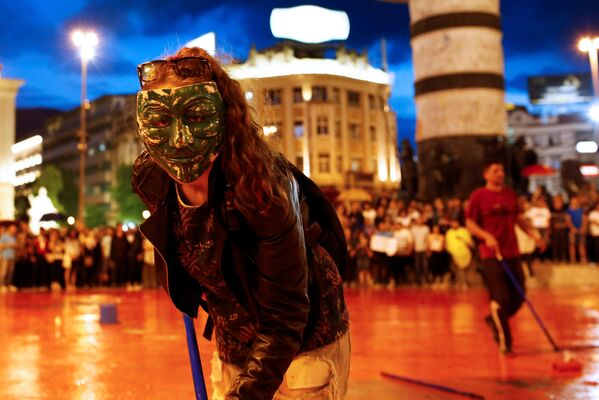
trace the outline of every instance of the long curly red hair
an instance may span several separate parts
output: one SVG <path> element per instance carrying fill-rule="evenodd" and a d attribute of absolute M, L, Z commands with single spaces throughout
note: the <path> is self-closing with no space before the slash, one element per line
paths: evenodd
<path fill-rule="evenodd" d="M 228 182 L 234 187 L 235 199 L 235 206 L 244 216 L 249 217 L 256 212 L 265 212 L 274 204 L 278 204 L 287 209 L 288 200 L 281 176 L 281 171 L 280 155 L 273 151 L 263 139 L 261 126 L 251 117 L 251 109 L 239 84 L 226 73 L 220 62 L 203 49 L 196 47 L 190 48 L 186 47 L 181 49 L 173 56 L 165 59 L 170 60 L 186 57 L 201 57 L 207 60 L 210 66 L 211 72 L 208 77 L 190 77 L 186 78 L 178 77 L 169 70 L 160 75 L 161 80 L 146 83 L 143 89 L 151 89 L 157 87 L 166 82 L 181 86 L 211 80 L 216 83 L 224 103 L 226 112 L 226 132 L 222 150 L 221 164 Z"/>

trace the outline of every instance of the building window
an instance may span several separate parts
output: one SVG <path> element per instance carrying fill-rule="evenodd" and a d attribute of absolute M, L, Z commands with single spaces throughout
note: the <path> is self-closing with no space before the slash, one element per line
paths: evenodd
<path fill-rule="evenodd" d="M 332 99 L 335 104 L 339 104 L 340 102 L 340 92 L 339 88 L 333 88 L 332 91 Z"/>
<path fill-rule="evenodd" d="M 369 109 L 374 110 L 378 108 L 377 105 L 376 99 L 377 99 L 374 95 L 370 94 L 369 93 L 368 98 Z"/>
<path fill-rule="evenodd" d="M 323 86 L 313 86 L 312 91 L 312 100 L 316 102 L 326 102 L 327 100 L 327 88 Z"/>
<path fill-rule="evenodd" d="M 337 170 L 340 173 L 344 172 L 343 171 L 343 160 L 342 156 L 337 156 L 337 166 L 336 164 Z"/>
<path fill-rule="evenodd" d="M 356 123 L 349 123 L 348 127 L 349 129 L 350 138 L 352 139 L 359 140 L 360 138 L 360 134 L 359 125 Z"/>
<path fill-rule="evenodd" d="M 359 92 L 353 91 L 348 91 L 347 94 L 348 106 L 357 107 L 361 106 L 360 105 L 360 96 Z"/>
<path fill-rule="evenodd" d="M 545 147 L 545 141 L 543 136 L 534 136 L 532 139 L 534 147 Z"/>
<path fill-rule="evenodd" d="M 337 120 L 336 122 L 335 120 L 335 136 L 336 138 L 340 138 L 341 136 L 341 122 Z"/>
<path fill-rule="evenodd" d="M 303 101 L 303 99 L 301 87 L 294 87 L 293 90 L 293 102 L 296 103 L 302 103 Z"/>
<path fill-rule="evenodd" d="M 304 126 L 302 121 L 295 121 L 294 124 L 294 135 L 296 138 L 300 138 L 303 137 L 304 133 Z"/>
<path fill-rule="evenodd" d="M 318 116 L 317 119 L 317 134 L 320 135 L 328 135 L 328 118 L 325 116 Z"/>
<path fill-rule="evenodd" d="M 265 102 L 266 104 L 275 105 L 280 105 L 281 103 L 281 89 L 270 89 L 265 91 Z"/>
<path fill-rule="evenodd" d="M 370 135 L 370 140 L 373 142 L 377 141 L 376 140 L 376 130 L 375 126 L 371 126 L 369 127 Z"/>
<path fill-rule="evenodd" d="M 351 161 L 351 165 L 350 167 L 351 171 L 358 172 L 360 172 L 362 168 L 362 161 L 361 157 L 352 157 Z"/>
<path fill-rule="evenodd" d="M 296 167 L 300 169 L 301 170 L 303 170 L 303 156 L 296 156 L 295 163 Z"/>
<path fill-rule="evenodd" d="M 321 153 L 318 155 L 319 171 L 321 173 L 329 173 L 330 171 L 330 158 L 329 154 L 325 154 Z"/>

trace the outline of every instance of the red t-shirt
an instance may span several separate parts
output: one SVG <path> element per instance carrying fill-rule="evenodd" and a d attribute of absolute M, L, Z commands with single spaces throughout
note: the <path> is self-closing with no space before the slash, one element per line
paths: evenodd
<path fill-rule="evenodd" d="M 508 188 L 504 188 L 499 192 L 492 191 L 484 187 L 476 190 L 471 194 L 468 206 L 467 217 L 472 220 L 480 227 L 494 236 L 498 242 L 501 254 L 505 258 L 511 258 L 520 256 L 515 231 L 515 225 L 520 211 L 518 205 L 517 197 L 514 191 Z M 494 258 L 496 254 L 482 242 L 479 246 L 480 254 L 482 259 Z"/>

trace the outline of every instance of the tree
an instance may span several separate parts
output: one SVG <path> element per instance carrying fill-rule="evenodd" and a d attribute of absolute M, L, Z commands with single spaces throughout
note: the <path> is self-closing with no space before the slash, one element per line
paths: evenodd
<path fill-rule="evenodd" d="M 28 199 L 26 195 L 15 196 L 15 218 L 16 220 L 28 222 L 29 220 L 29 216 L 27 212 L 31 206 Z"/>
<path fill-rule="evenodd" d="M 58 197 L 60 203 L 62 207 L 62 211 L 69 216 L 77 216 L 78 212 L 78 198 L 79 196 L 78 175 L 74 174 L 63 174 L 64 177 L 63 182 L 63 189 L 60 193 Z"/>
<path fill-rule="evenodd" d="M 131 222 L 138 224 L 142 219 L 142 212 L 146 208 L 137 195 L 132 191 L 131 184 L 132 165 L 120 165 L 117 170 L 115 184 L 111 190 L 112 199 L 115 201 L 118 206 L 118 220 L 125 222 Z"/>
<path fill-rule="evenodd" d="M 106 208 L 100 205 L 93 204 L 91 205 L 87 205 L 85 209 L 85 223 L 86 227 L 90 228 L 94 228 L 100 226 L 105 226 L 107 222 L 106 217 Z"/>
<path fill-rule="evenodd" d="M 41 187 L 45 187 L 47 190 L 48 196 L 56 208 L 60 211 L 65 212 L 64 208 L 59 198 L 60 193 L 63 191 L 64 183 L 63 174 L 61 170 L 53 164 L 50 164 L 43 167 L 41 174 L 35 181 L 32 186 L 34 195 L 36 195 Z"/>

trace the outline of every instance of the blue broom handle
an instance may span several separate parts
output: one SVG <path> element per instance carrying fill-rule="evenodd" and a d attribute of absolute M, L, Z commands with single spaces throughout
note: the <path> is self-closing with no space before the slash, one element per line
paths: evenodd
<path fill-rule="evenodd" d="M 199 352 L 194 324 L 192 319 L 187 315 L 183 313 L 183 317 L 186 330 L 187 344 L 191 367 L 196 400 L 208 400 L 208 399 Z"/>
<path fill-rule="evenodd" d="M 501 256 L 497 256 L 498 261 L 500 262 L 503 268 L 514 285 L 520 294 L 525 303 L 527 304 L 532 313 L 545 335 L 548 340 L 551 344 L 555 352 L 557 352 L 560 350 L 546 328 L 540 317 L 537 313 L 531 302 L 528 299 L 522 287 L 517 280 L 510 269 L 507 263 Z"/>

